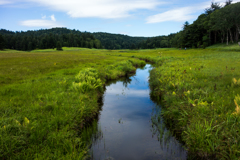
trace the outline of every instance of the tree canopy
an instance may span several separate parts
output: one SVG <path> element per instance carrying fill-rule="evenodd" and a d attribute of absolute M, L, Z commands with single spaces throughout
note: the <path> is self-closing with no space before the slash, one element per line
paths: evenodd
<path fill-rule="evenodd" d="M 173 37 L 172 42 L 173 42 L 172 46 L 177 47 L 202 47 L 218 43 L 224 43 L 228 44 L 229 42 L 233 43 L 239 41 L 240 27 L 240 2 L 233 4 L 231 0 L 227 0 L 224 8 L 217 3 L 212 2 L 211 7 L 206 9 L 204 14 L 202 14 L 198 17 L 196 21 L 189 25 L 188 26 L 184 24 L 183 30 L 179 32 Z"/>
<path fill-rule="evenodd" d="M 118 34 L 114 34 L 99 32 L 95 33 L 93 33 L 94 36 L 101 41 L 102 44 L 105 49 L 137 49 L 140 42 L 148 40 L 147 39 L 147 37 L 133 37 L 125 35 Z"/>
<path fill-rule="evenodd" d="M 101 42 L 93 36 L 93 34 L 86 32 L 81 32 L 76 30 L 72 30 L 65 28 L 53 28 L 51 29 L 47 29 L 34 31 L 18 32 L 14 32 L 3 29 L 0 30 L 0 34 L 3 38 L 5 42 L 5 48 L 9 49 L 24 50 L 24 51 L 36 49 L 43 49 L 56 48 L 57 46 L 57 42 L 59 42 L 60 46 L 71 47 L 75 47 L 96 48 L 102 48 Z"/>

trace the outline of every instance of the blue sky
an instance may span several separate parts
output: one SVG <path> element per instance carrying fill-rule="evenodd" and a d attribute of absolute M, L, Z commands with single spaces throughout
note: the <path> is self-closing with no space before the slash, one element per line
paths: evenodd
<path fill-rule="evenodd" d="M 212 0 L 134 0 L 0 0 L 0 28 L 1 28 L 13 31 L 22 31 L 43 29 L 57 27 L 65 27 L 70 29 L 74 29 L 82 31 L 95 32 L 104 32 L 129 35 L 130 36 L 142 36 L 149 37 L 153 36 L 166 35 L 180 31 L 184 22 L 187 21 L 191 23 L 202 13 L 204 12 L 204 9 L 210 6 Z M 222 3 L 226 0 L 217 0 L 213 1 Z M 235 0 L 232 2 L 238 2 L 239 0 Z"/>

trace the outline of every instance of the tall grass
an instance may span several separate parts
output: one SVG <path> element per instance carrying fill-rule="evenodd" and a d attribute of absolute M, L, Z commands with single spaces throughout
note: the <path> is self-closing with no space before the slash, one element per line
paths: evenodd
<path fill-rule="evenodd" d="M 100 108 L 98 100 L 102 95 L 107 76 L 110 79 L 117 78 L 135 70 L 134 65 L 144 65 L 143 61 L 137 60 L 127 57 L 106 56 L 98 49 L 93 55 L 91 50 L 86 49 L 83 53 L 74 51 L 64 52 L 53 52 L 49 53 L 41 52 L 34 52 L 30 53 L 26 52 L 15 53 L 7 52 L 0 53 L 1 69 L 0 74 L 3 78 L 1 79 L 0 98 L 0 159 L 85 159 L 88 155 L 88 147 L 90 143 L 92 132 L 97 132 L 93 127 L 88 133 L 85 128 L 89 127 L 97 116 Z M 8 76 L 11 80 L 5 79 Z M 10 68 L 14 68 L 12 73 Z M 22 74 L 18 74 L 19 70 Z M 103 72 L 108 69 L 108 72 Z"/>
<path fill-rule="evenodd" d="M 240 158 L 239 111 L 240 100 L 239 96 L 240 62 L 239 64 L 240 52 L 226 50 L 216 47 L 216 49 L 193 49 L 187 50 L 165 49 L 143 50 L 128 50 L 116 51 L 110 50 L 72 49 L 60 52 L 24 52 L 6 51 L 0 52 L 0 157 L 1 159 L 82 159 L 87 156 L 87 148 L 90 142 L 88 132 L 83 131 L 94 119 L 98 114 L 99 108 L 98 99 L 102 94 L 101 83 L 103 89 L 107 80 L 118 78 L 134 71 L 136 66 L 140 66 L 145 64 L 143 60 L 155 63 L 155 67 L 150 74 L 150 84 L 153 95 L 163 103 L 162 116 L 175 133 L 181 134 L 182 139 L 190 153 L 196 154 L 204 158 L 214 157 L 218 159 L 236 159 Z M 74 88 L 74 83 L 87 83 L 87 89 Z M 157 128 L 165 127 L 157 125 L 159 117 L 155 117 L 154 124 Z M 83 80 L 79 73 L 92 76 L 83 76 L 88 78 Z M 160 134 L 159 140 L 164 135 Z M 97 131 L 94 128 L 89 130 Z"/>
<path fill-rule="evenodd" d="M 181 133 L 182 139 L 185 143 L 190 153 L 194 153 L 204 158 L 215 157 L 219 159 L 238 159 L 240 156 L 240 139 L 239 132 L 240 128 L 239 124 L 240 120 L 239 107 L 239 89 L 238 80 L 240 77 L 240 64 L 238 60 L 240 57 L 240 53 L 238 52 L 206 50 L 191 50 L 184 52 L 176 50 L 171 58 L 164 60 L 153 69 L 150 74 L 150 85 L 152 89 L 152 94 L 160 98 L 164 106 L 162 115 L 176 133 Z M 169 52 L 162 56 L 169 57 Z M 179 53 L 177 56 L 173 55 Z"/>

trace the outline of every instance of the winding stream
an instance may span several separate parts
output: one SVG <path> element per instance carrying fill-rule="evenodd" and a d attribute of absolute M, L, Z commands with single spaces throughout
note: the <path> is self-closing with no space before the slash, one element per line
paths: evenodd
<path fill-rule="evenodd" d="M 102 109 L 99 116 L 98 124 L 99 132 L 101 132 L 101 136 L 93 141 L 91 148 L 92 159 L 97 160 L 111 159 L 112 160 L 143 160 L 162 159 L 160 160 L 169 159 L 187 159 L 187 153 L 180 143 L 177 141 L 163 125 L 162 119 L 157 118 L 161 111 L 160 107 L 150 99 L 150 91 L 148 83 L 149 71 L 151 69 L 151 65 L 147 64 L 143 69 L 137 69 L 136 74 L 128 78 L 127 78 L 113 82 L 107 86 L 105 91 Z"/>

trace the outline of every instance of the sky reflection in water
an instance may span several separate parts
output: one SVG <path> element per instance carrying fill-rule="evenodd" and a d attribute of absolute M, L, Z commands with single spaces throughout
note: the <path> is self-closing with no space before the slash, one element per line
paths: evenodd
<path fill-rule="evenodd" d="M 166 159 L 186 159 L 187 155 L 186 152 L 174 137 L 168 137 L 168 142 L 158 141 L 157 135 L 153 136 L 154 129 L 152 127 L 151 115 L 155 112 L 156 104 L 151 100 L 149 94 L 150 92 L 148 82 L 149 71 L 152 67 L 148 65 L 143 69 L 138 69 L 135 76 L 130 77 L 130 84 L 126 85 L 126 81 L 124 82 L 120 81 L 113 83 L 106 87 L 106 90 L 104 96 L 104 102 L 99 120 L 99 127 L 102 133 L 102 138 L 94 140 L 91 150 L 92 152 L 92 158 L 95 160 L 111 159 L 118 160 L 133 160 Z"/>

